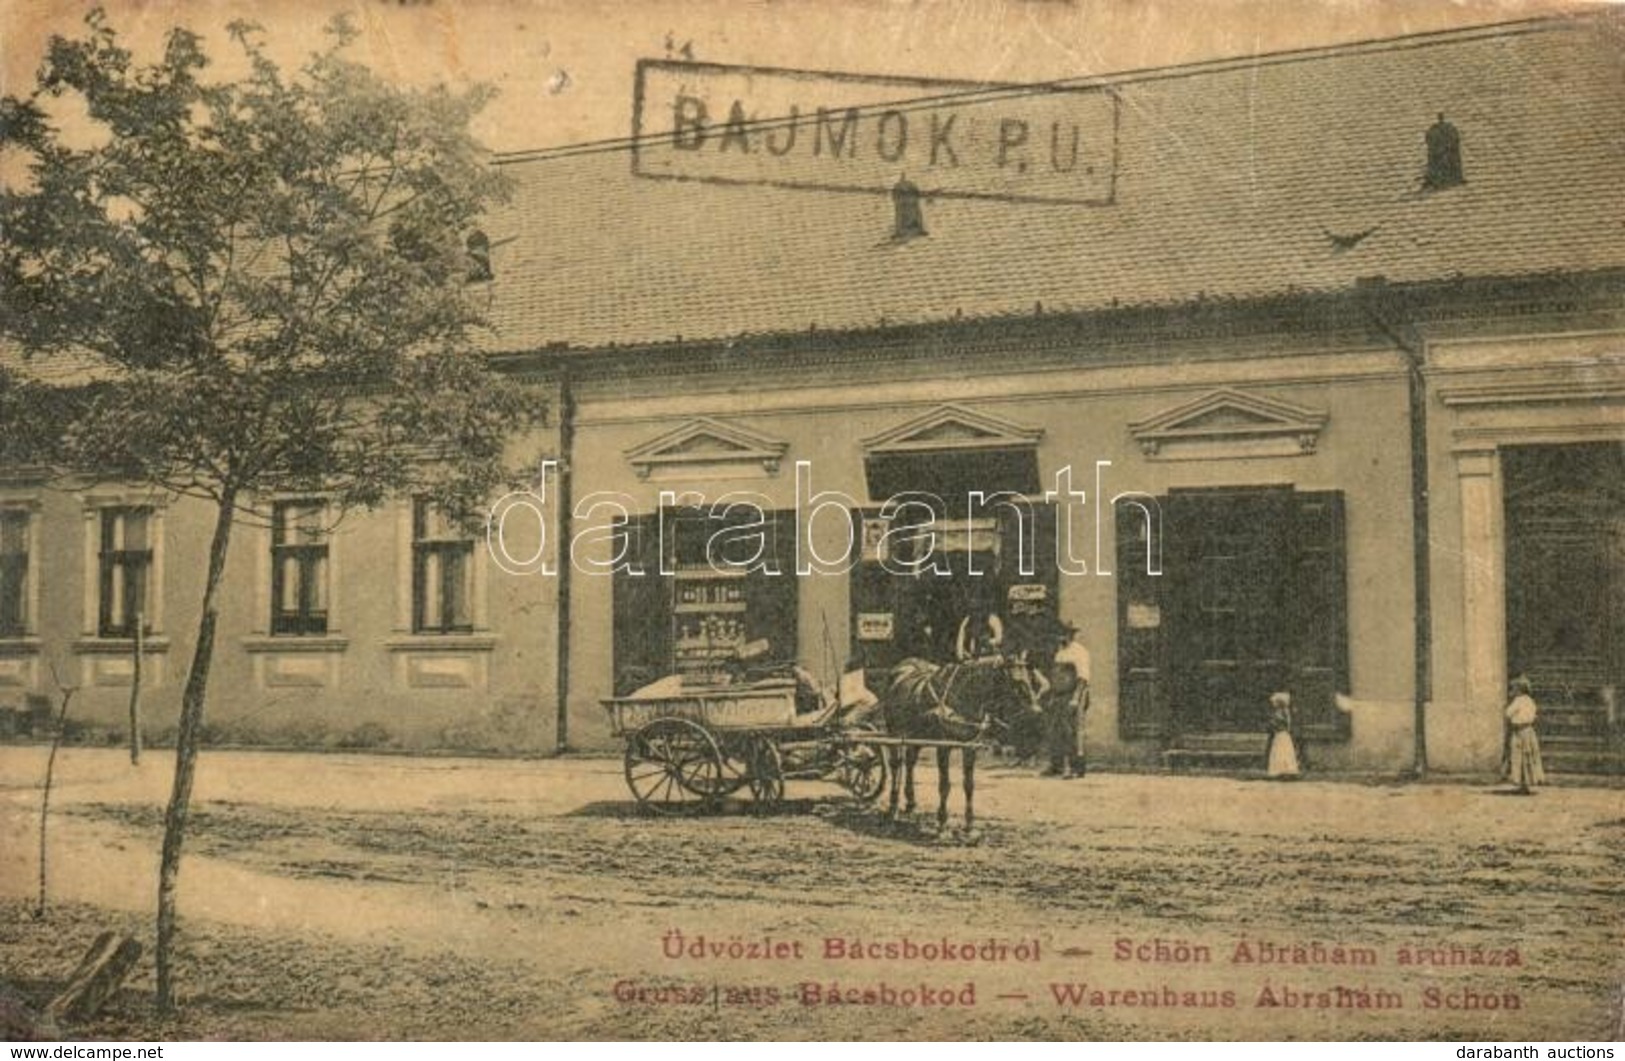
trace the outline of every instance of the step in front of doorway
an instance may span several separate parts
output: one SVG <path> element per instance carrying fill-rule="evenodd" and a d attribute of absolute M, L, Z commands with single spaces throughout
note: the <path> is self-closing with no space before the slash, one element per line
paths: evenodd
<path fill-rule="evenodd" d="M 1606 742 L 1593 739 L 1554 737 L 1542 737 L 1542 758 L 1544 767 L 1548 773 L 1625 776 L 1625 746 L 1616 741 Z"/>
<path fill-rule="evenodd" d="M 1187 770 L 1241 772 L 1263 770 L 1269 736 L 1262 733 L 1215 734 L 1186 735 L 1162 753 L 1164 764 L 1169 770 L 1178 771 Z"/>

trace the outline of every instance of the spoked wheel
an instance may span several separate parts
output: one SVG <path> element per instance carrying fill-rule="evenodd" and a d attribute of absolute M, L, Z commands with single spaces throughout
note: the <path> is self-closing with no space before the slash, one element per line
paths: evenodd
<path fill-rule="evenodd" d="M 716 742 L 703 727 L 683 718 L 661 718 L 650 722 L 628 738 L 625 756 L 625 774 L 629 788 L 640 805 L 660 813 L 672 813 L 698 806 L 712 806 L 725 790 L 723 758 Z"/>
<path fill-rule="evenodd" d="M 721 770 L 712 788 L 712 794 L 719 799 L 732 795 L 747 786 L 752 771 L 751 752 L 755 737 L 722 732 L 716 738 L 721 757 Z"/>
<path fill-rule="evenodd" d="M 748 778 L 750 793 L 758 805 L 765 808 L 778 804 L 784 798 L 784 781 L 782 756 L 774 742 L 764 737 L 755 737 L 746 746 L 746 754 L 749 767 Z"/>
<path fill-rule="evenodd" d="M 886 767 L 883 751 L 880 746 L 855 742 L 842 745 L 836 769 L 836 781 L 858 800 L 867 803 L 877 798 L 886 785 Z"/>

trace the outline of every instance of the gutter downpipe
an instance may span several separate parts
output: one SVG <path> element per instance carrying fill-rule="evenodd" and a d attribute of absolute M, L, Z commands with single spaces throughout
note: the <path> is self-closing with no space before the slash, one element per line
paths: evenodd
<path fill-rule="evenodd" d="M 1365 294 L 1362 305 L 1374 326 L 1396 346 L 1406 360 L 1410 450 L 1410 497 L 1413 521 L 1412 535 L 1414 616 L 1413 647 L 1414 657 L 1413 756 L 1412 779 L 1420 780 L 1428 774 L 1427 739 L 1427 705 L 1432 697 L 1432 642 L 1429 502 L 1430 492 L 1427 419 L 1426 342 L 1409 338 L 1391 324 L 1383 312 L 1395 301 L 1385 279 L 1379 277 L 1357 282 Z"/>
<path fill-rule="evenodd" d="M 571 588 L 570 544 L 573 534 L 572 468 L 573 464 L 574 406 L 568 362 L 561 357 L 556 363 L 558 367 L 558 428 L 559 458 L 557 468 L 556 510 L 558 514 L 556 626 L 556 753 L 563 754 L 569 750 L 569 727 Z"/>

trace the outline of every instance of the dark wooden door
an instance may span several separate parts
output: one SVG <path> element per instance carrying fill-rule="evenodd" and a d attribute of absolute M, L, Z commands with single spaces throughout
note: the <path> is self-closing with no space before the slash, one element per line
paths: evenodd
<path fill-rule="evenodd" d="M 1293 569 L 1290 532 L 1294 520 L 1291 489 L 1177 491 L 1169 497 L 1169 588 L 1175 598 L 1170 614 L 1169 657 L 1176 727 L 1183 733 L 1264 731 L 1269 693 L 1289 683 L 1289 586 Z"/>
<path fill-rule="evenodd" d="M 1515 447 L 1503 451 L 1506 528 L 1507 640 L 1509 673 L 1529 675 L 1541 710 L 1539 726 L 1543 739 L 1602 747 L 1618 727 L 1617 699 L 1625 674 L 1621 641 L 1625 631 L 1625 446 L 1609 444 Z"/>
<path fill-rule="evenodd" d="M 1116 537 L 1116 565 L 1114 572 L 1118 587 L 1117 644 L 1119 695 L 1119 731 L 1127 740 L 1166 739 L 1173 736 L 1170 705 L 1172 688 L 1169 667 L 1170 629 L 1174 625 L 1166 566 L 1169 561 L 1166 513 L 1169 507 L 1167 497 L 1119 502 L 1115 509 Z"/>

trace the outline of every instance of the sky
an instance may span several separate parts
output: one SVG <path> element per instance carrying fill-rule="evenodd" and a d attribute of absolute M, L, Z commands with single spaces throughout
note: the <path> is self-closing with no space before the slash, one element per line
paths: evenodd
<path fill-rule="evenodd" d="M 572 0 L 103 0 L 113 24 L 140 55 L 154 55 L 168 29 L 179 23 L 201 33 L 221 75 L 235 71 L 224 26 L 243 17 L 262 24 L 272 56 L 293 65 L 321 44 L 321 29 L 334 14 L 346 11 L 363 33 L 352 54 L 374 68 L 408 84 L 495 85 L 499 94 L 475 127 L 484 144 L 497 152 L 523 151 L 628 135 L 634 67 L 638 59 L 684 57 L 707 62 L 977 81 L 1045 81 L 1490 23 L 1598 6 L 1601 0 L 1035 0 Z M 0 0 L 0 89 L 11 95 L 28 91 L 50 35 L 76 32 L 93 4 L 55 0 Z"/>

